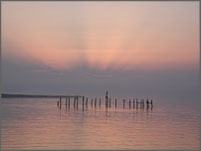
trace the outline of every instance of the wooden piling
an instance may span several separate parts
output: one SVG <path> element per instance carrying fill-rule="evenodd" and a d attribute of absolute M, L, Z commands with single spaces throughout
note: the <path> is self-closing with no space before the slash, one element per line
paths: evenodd
<path fill-rule="evenodd" d="M 124 98 L 123 100 L 123 108 L 125 108 L 125 104 L 126 100 Z"/>
<path fill-rule="evenodd" d="M 69 96 L 68 103 L 68 107 L 70 107 L 70 98 Z"/>
<path fill-rule="evenodd" d="M 149 102 L 147 98 L 146 103 L 147 110 L 149 107 Z"/>
<path fill-rule="evenodd" d="M 146 107 L 147 109 L 151 108 L 152 110 L 153 106 L 153 100 L 146 99 L 142 99 L 134 98 L 133 100 L 131 99 L 128 100 L 129 109 L 131 108 L 135 109 L 134 108 L 138 109 L 139 106 L 141 108 L 139 109 L 144 109 Z M 101 107 L 101 98 L 97 98 L 97 97 L 93 99 L 92 97 L 91 102 L 91 106 L 93 107 L 99 105 L 97 106 Z M 105 106 L 107 108 L 111 108 L 112 104 L 112 98 L 108 98 L 107 94 L 106 93 Z M 84 109 L 85 104 L 87 107 L 88 105 L 88 101 L 90 101 L 88 97 L 86 99 L 83 95 L 81 98 L 82 105 Z M 66 98 L 65 102 L 63 102 L 64 104 L 70 108 L 71 100 L 70 102 L 71 97 L 66 96 L 64 99 Z M 72 97 L 73 99 L 74 97 L 74 107 L 77 107 L 78 109 L 79 103 L 79 97 L 78 96 Z M 62 97 L 59 97 L 59 100 L 57 102 L 57 106 L 61 108 L 62 106 Z M 117 108 L 118 105 L 117 98 L 115 98 L 114 101 L 115 108 Z M 123 99 L 123 108 L 126 108 L 126 99 Z"/>
<path fill-rule="evenodd" d="M 79 98 L 77 96 L 77 108 L 79 104 Z"/>
<path fill-rule="evenodd" d="M 107 109 L 108 105 L 108 91 L 106 91 L 105 102 L 105 106 Z"/>
<path fill-rule="evenodd" d="M 95 108 L 97 103 L 97 98 L 95 98 L 94 103 Z"/>
<path fill-rule="evenodd" d="M 83 95 L 82 100 L 82 106 L 84 106 L 84 103 L 85 99 Z"/>
<path fill-rule="evenodd" d="M 78 111 L 79 103 L 79 99 L 80 98 L 76 97 L 76 108 Z"/>
<path fill-rule="evenodd" d="M 88 106 L 88 96 L 86 99 L 86 106 Z"/>
<path fill-rule="evenodd" d="M 151 110 L 153 107 L 153 103 L 152 99 L 150 103 L 151 105 Z"/>
<path fill-rule="evenodd" d="M 128 100 L 129 109 L 131 108 L 135 109 L 134 108 L 138 109 L 138 106 L 140 109 L 144 109 L 146 107 L 147 109 L 151 108 L 152 110 L 153 106 L 153 100 L 146 99 L 142 99 L 134 98 L 133 100 L 131 99 Z M 94 107 L 98 106 L 101 107 L 101 98 L 97 98 L 97 97 L 93 99 L 92 97 L 91 102 L 91 106 Z M 108 98 L 107 94 L 106 96 L 105 105 L 106 108 L 111 108 L 112 104 L 112 98 Z M 84 109 L 85 104 L 87 107 L 88 105 L 88 101 L 90 101 L 88 97 L 86 99 L 83 95 L 81 98 L 82 105 Z M 66 98 L 65 102 L 63 102 L 64 104 L 70 108 L 71 100 L 69 99 L 71 99 L 70 97 L 66 96 L 64 99 Z M 71 97 L 74 98 L 74 107 L 77 107 L 78 109 L 79 103 L 79 97 L 75 96 L 76 97 Z M 61 110 L 62 104 L 62 97 L 59 97 L 59 101 L 57 101 L 57 105 Z M 118 105 L 117 98 L 114 99 L 114 105 L 116 109 Z M 126 99 L 123 99 L 123 108 L 126 108 Z"/>
<path fill-rule="evenodd" d="M 115 97 L 115 108 L 117 108 L 117 99 Z"/>

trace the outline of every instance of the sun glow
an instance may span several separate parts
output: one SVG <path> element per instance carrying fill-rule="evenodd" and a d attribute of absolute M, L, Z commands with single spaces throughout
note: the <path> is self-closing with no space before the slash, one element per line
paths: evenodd
<path fill-rule="evenodd" d="M 49 7 L 44 3 L 32 3 L 30 9 L 26 9 L 29 3 L 3 3 L 2 7 L 3 11 L 2 22 L 2 43 L 3 55 L 8 55 L 50 67 L 56 69 L 66 70 L 78 66 L 86 65 L 91 68 L 96 68 L 103 70 L 110 68 L 115 69 L 126 69 L 130 70 L 137 69 L 150 69 L 171 68 L 189 66 L 191 67 L 199 64 L 199 31 L 199 23 L 196 19 L 188 16 L 180 18 L 179 14 L 184 10 L 174 10 L 174 15 L 169 14 L 164 10 L 162 10 L 157 7 L 148 7 L 142 4 L 140 9 L 134 4 L 121 5 L 118 3 L 115 5 L 104 5 L 89 4 L 94 6 L 90 7 L 82 3 L 79 5 L 75 3 L 61 3 L 57 5 L 60 8 L 50 12 L 50 8 L 55 4 L 48 3 Z M 181 23 L 185 23 L 179 28 Z M 154 15 L 156 18 L 149 17 Z M 150 11 L 152 12 L 150 16 Z"/>

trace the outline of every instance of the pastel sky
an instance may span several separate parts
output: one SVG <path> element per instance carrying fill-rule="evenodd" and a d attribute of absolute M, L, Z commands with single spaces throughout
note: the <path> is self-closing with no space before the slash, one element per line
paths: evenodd
<path fill-rule="evenodd" d="M 170 89 L 175 88 L 175 94 L 186 92 L 190 94 L 199 96 L 199 62 L 200 58 L 199 31 L 199 2 L 2 2 L 2 85 L 3 91 L 13 93 L 85 93 L 95 93 L 94 91 L 102 93 L 108 86 L 115 94 L 119 94 L 123 90 L 130 95 L 134 93 L 141 95 L 145 93 L 157 96 L 157 92 L 165 85 Z M 165 88 L 163 93 L 169 92 Z"/>

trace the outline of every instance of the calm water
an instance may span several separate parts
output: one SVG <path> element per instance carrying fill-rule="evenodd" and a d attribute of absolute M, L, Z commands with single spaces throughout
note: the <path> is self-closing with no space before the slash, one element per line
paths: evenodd
<path fill-rule="evenodd" d="M 59 99 L 3 99 L 1 112 L 2 118 L 2 149 L 200 149 L 200 113 L 199 108 L 194 108 L 182 105 L 168 105 L 165 103 L 161 103 L 160 100 L 155 101 L 153 109 L 128 109 L 128 103 L 125 109 L 122 108 L 122 101 L 118 103 L 116 110 L 113 104 L 111 109 L 105 109 L 104 105 L 92 108 L 89 101 L 88 108 L 83 110 L 81 103 L 78 109 L 74 109 L 73 106 L 66 108 L 64 104 L 61 109 L 57 107 L 56 102 Z"/>

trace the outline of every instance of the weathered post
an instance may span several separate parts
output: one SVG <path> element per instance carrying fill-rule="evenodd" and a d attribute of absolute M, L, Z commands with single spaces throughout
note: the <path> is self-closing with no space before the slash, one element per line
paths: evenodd
<path fill-rule="evenodd" d="M 70 96 L 68 99 L 68 107 L 70 107 Z"/>
<path fill-rule="evenodd" d="M 97 99 L 96 97 L 94 101 L 94 105 L 96 108 Z"/>
<path fill-rule="evenodd" d="M 123 100 L 123 108 L 125 108 L 125 104 L 126 100 L 124 98 Z"/>
<path fill-rule="evenodd" d="M 136 109 L 138 109 L 138 102 L 139 104 L 137 97 L 136 99 Z"/>
<path fill-rule="evenodd" d="M 82 100 L 82 106 L 84 109 L 84 105 L 85 99 L 83 95 Z"/>
<path fill-rule="evenodd" d="M 88 96 L 86 99 L 86 106 L 88 106 Z"/>
<path fill-rule="evenodd" d="M 84 103 L 85 99 L 83 95 L 82 100 L 82 104 L 84 107 Z"/>
<path fill-rule="evenodd" d="M 106 109 L 108 106 L 108 91 L 106 91 L 105 102 Z"/>
<path fill-rule="evenodd" d="M 148 99 L 146 100 L 147 110 L 149 107 L 149 103 Z"/>
<path fill-rule="evenodd" d="M 153 101 L 151 99 L 151 110 L 153 107 Z"/>
<path fill-rule="evenodd" d="M 74 96 L 74 108 L 76 104 L 76 98 Z"/>
<path fill-rule="evenodd" d="M 101 107 L 101 98 L 99 98 L 99 107 Z"/>
<path fill-rule="evenodd" d="M 115 108 L 117 108 L 117 99 L 115 97 Z"/>

